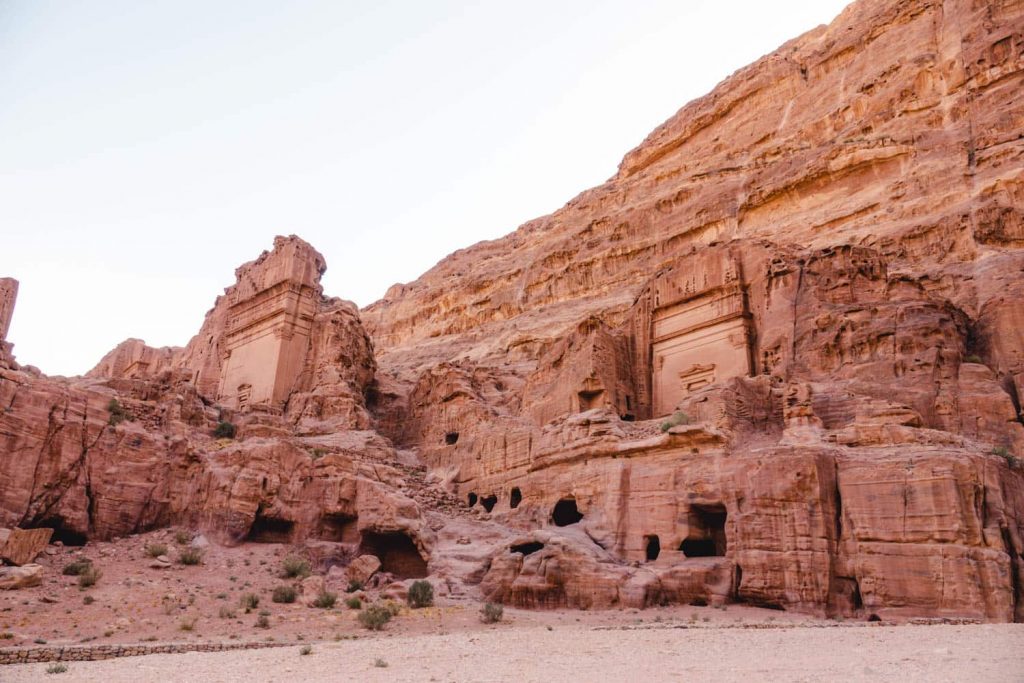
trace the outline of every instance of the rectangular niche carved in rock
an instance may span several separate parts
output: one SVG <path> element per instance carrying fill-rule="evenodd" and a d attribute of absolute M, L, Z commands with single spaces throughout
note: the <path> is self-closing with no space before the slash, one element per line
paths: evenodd
<path fill-rule="evenodd" d="M 652 325 L 653 412 L 656 417 L 672 413 L 679 401 L 703 387 L 732 377 L 749 375 L 751 371 L 749 317 L 743 292 L 738 283 L 730 283 L 724 286 L 698 293 L 656 309 L 653 314 Z"/>

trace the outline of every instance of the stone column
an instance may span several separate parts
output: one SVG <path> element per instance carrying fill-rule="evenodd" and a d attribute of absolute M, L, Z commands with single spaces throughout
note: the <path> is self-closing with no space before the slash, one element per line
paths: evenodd
<path fill-rule="evenodd" d="M 12 278 L 0 278 L 0 343 L 6 340 L 14 310 L 19 285 L 18 281 Z"/>

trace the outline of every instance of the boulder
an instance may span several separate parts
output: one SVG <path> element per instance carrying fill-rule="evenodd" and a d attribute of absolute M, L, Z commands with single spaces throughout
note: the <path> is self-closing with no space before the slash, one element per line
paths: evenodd
<path fill-rule="evenodd" d="M 15 590 L 37 586 L 41 584 L 44 569 L 41 565 L 33 564 L 27 564 L 19 567 L 0 567 L 0 590 Z"/>
<path fill-rule="evenodd" d="M 5 541 L 0 546 L 0 559 L 4 560 L 13 565 L 24 565 L 33 561 L 39 554 L 45 550 L 53 533 L 52 529 L 48 528 L 26 529 L 15 528 L 10 530 Z"/>
<path fill-rule="evenodd" d="M 346 576 L 349 582 L 357 583 L 364 586 L 376 572 L 380 569 L 381 565 L 380 559 L 373 555 L 361 555 L 353 560 L 348 566 L 346 570 Z"/>

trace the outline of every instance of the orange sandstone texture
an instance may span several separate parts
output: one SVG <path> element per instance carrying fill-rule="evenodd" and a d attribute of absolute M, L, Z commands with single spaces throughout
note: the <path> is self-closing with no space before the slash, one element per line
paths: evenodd
<path fill-rule="evenodd" d="M 738 602 L 849 617 L 957 616 L 999 621 L 1024 620 L 1024 432 L 1020 415 L 1024 368 L 1024 2 L 859 0 L 827 27 L 818 27 L 740 71 L 662 125 L 624 159 L 615 177 L 506 237 L 461 250 L 364 310 L 322 295 L 323 256 L 293 235 L 242 268 L 186 348 L 154 349 L 129 339 L 82 379 L 52 379 L 17 366 L 6 347 L 0 363 L 0 525 L 53 528 L 65 543 L 123 535 L 173 523 L 197 526 L 216 542 L 300 542 L 322 571 L 369 554 L 382 561 L 375 582 L 429 575 L 488 599 L 529 607 L 596 607 Z M 238 427 L 233 441 L 211 436 L 220 421 Z"/>

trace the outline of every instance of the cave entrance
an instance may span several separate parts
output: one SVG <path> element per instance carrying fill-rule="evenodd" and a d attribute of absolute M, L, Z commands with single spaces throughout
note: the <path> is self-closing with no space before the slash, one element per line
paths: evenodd
<path fill-rule="evenodd" d="M 474 492 L 469 492 L 467 499 L 468 507 L 472 507 L 475 506 L 478 500 L 478 495 Z"/>
<path fill-rule="evenodd" d="M 575 498 L 566 498 L 558 501 L 554 507 L 552 514 L 552 521 L 557 526 L 562 527 L 578 523 L 583 519 L 583 514 L 579 512 Z"/>
<path fill-rule="evenodd" d="M 600 388 L 595 390 L 586 390 L 578 392 L 579 411 L 582 412 L 597 408 L 601 408 L 605 406 L 604 398 L 605 392 Z"/>
<path fill-rule="evenodd" d="M 427 563 L 421 555 L 415 543 L 407 534 L 400 532 L 390 532 L 382 533 L 369 531 L 363 532 L 358 554 L 373 554 L 381 561 L 381 570 L 389 573 L 400 579 L 417 578 L 425 578 L 428 574 Z"/>
<path fill-rule="evenodd" d="M 459 436 L 459 432 L 456 431 L 446 432 L 445 441 L 446 445 L 454 445 L 458 442 Z"/>
<path fill-rule="evenodd" d="M 644 535 L 645 545 L 645 556 L 647 561 L 654 561 L 660 556 L 660 539 L 658 535 Z"/>
<path fill-rule="evenodd" d="M 532 541 L 510 546 L 510 552 L 523 554 L 525 556 L 536 552 L 544 548 L 544 544 L 536 541 Z"/>
<path fill-rule="evenodd" d="M 316 535 L 322 540 L 334 542 L 355 543 L 359 541 L 359 536 L 356 516 L 340 514 L 326 514 L 321 517 Z"/>
<path fill-rule="evenodd" d="M 514 509 L 518 507 L 522 500 L 522 494 L 520 488 L 514 486 L 510 493 L 510 508 Z"/>
<path fill-rule="evenodd" d="M 88 540 L 86 535 L 67 528 L 62 517 L 52 517 L 26 528 L 50 528 L 54 530 L 49 543 L 61 542 L 65 546 L 84 546 Z"/>
<path fill-rule="evenodd" d="M 488 513 L 492 511 L 496 504 L 498 499 L 496 495 L 492 494 L 480 499 L 481 504 Z"/>
<path fill-rule="evenodd" d="M 680 549 L 687 558 L 722 556 L 726 555 L 727 545 L 725 526 L 727 515 L 725 506 L 720 504 L 711 505 L 695 505 L 690 508 L 688 517 L 689 525 L 689 535 L 680 545 Z"/>
<path fill-rule="evenodd" d="M 265 516 L 257 513 L 246 537 L 245 541 L 260 543 L 290 543 L 295 522 L 278 518 Z"/>

